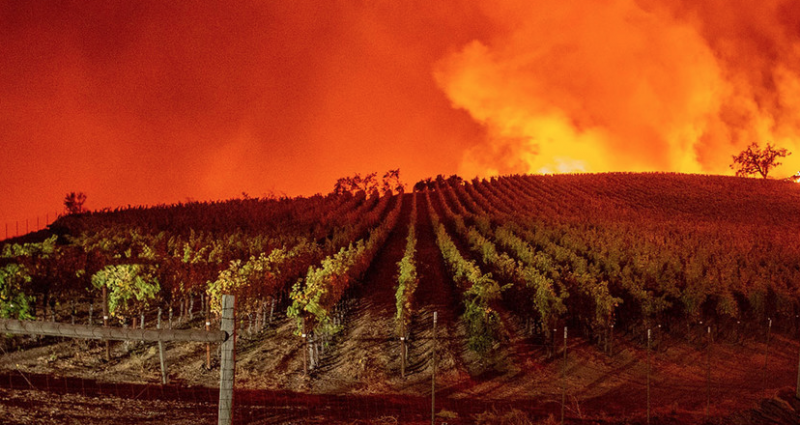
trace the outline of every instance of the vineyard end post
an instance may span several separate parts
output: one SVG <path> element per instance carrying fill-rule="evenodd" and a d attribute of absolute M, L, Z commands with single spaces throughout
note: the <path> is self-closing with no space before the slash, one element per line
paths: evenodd
<path fill-rule="evenodd" d="M 221 351 L 220 380 L 219 418 L 218 425 L 231 425 L 232 421 L 233 389 L 234 384 L 235 360 L 235 325 L 234 320 L 235 298 L 233 295 L 223 295 L 222 300 L 222 311 L 221 330 L 227 333 L 228 337 L 222 344 Z"/>

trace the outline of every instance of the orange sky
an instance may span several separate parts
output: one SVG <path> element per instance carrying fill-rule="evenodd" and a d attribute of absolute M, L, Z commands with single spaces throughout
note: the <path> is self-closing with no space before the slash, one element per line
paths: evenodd
<path fill-rule="evenodd" d="M 330 191 L 337 177 L 399 167 L 407 183 L 435 174 L 488 175 L 493 173 L 621 170 L 729 173 L 730 157 L 752 141 L 772 141 L 795 152 L 774 175 L 792 175 L 800 167 L 800 8 L 795 0 L 735 1 L 590 0 L 563 2 L 497 0 L 476 7 L 472 1 L 356 1 L 312 2 L 285 0 L 227 2 L 41 1 L 7 0 L 0 2 L 0 188 L 0 225 L 41 216 L 60 210 L 66 191 L 86 191 L 88 208 L 226 198 L 275 192 L 296 195 Z"/>

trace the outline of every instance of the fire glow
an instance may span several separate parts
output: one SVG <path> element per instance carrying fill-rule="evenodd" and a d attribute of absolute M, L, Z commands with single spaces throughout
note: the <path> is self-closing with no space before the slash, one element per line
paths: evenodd
<path fill-rule="evenodd" d="M 602 2 L 505 2 L 487 12 L 497 27 L 505 29 L 486 40 L 473 41 L 437 63 L 436 80 L 454 103 L 488 128 L 490 142 L 468 150 L 461 168 L 466 175 L 497 167 L 495 152 L 521 152 L 523 158 L 514 171 L 532 172 L 601 171 L 663 171 L 725 173 L 730 156 L 749 143 L 770 141 L 793 150 L 798 146 L 800 93 L 800 5 L 779 0 L 760 3 L 711 1 L 703 2 L 611 0 Z"/>

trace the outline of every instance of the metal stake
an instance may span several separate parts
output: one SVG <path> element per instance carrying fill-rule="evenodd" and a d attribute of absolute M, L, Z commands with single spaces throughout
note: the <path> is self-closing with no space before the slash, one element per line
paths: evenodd
<path fill-rule="evenodd" d="M 163 341 L 159 341 L 158 343 L 160 363 L 161 368 L 162 382 L 163 385 L 166 385 L 167 381 L 166 369 L 164 348 Z M 157 329 L 161 329 L 161 320 L 162 310 L 159 306 L 158 312 L 157 323 Z"/>

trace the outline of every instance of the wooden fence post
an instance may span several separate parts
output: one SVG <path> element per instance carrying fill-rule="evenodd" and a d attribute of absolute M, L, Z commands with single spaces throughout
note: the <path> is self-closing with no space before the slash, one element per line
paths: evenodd
<path fill-rule="evenodd" d="M 218 425 L 231 425 L 232 421 L 232 414 L 235 359 L 235 322 L 234 318 L 235 298 L 233 295 L 223 295 L 222 300 L 222 313 L 221 330 L 228 333 L 228 337 L 222 344 L 221 350 L 220 379 L 219 416 Z"/>

